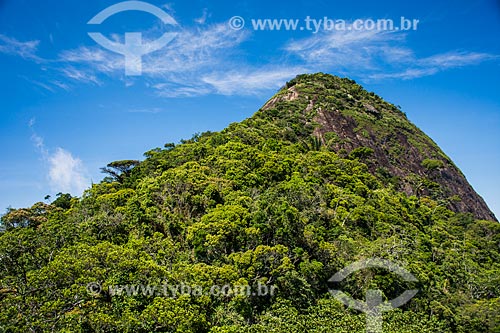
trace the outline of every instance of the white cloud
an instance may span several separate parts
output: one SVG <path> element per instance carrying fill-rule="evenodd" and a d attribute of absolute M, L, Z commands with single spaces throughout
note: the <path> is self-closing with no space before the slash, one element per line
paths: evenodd
<path fill-rule="evenodd" d="M 154 107 L 152 108 L 145 108 L 131 109 L 127 111 L 130 113 L 145 113 L 154 114 L 162 112 L 163 109 L 162 108 Z"/>
<path fill-rule="evenodd" d="M 161 4 L 161 8 L 165 9 L 166 10 L 171 14 L 175 13 L 174 6 L 174 4 L 172 3 L 166 3 L 162 5 Z"/>
<path fill-rule="evenodd" d="M 48 171 L 47 176 L 50 188 L 54 191 L 59 192 L 70 193 L 74 195 L 81 195 L 85 189 L 89 187 L 90 183 L 87 171 L 83 163 L 79 158 L 75 157 L 68 151 L 58 146 L 52 154 L 46 146 L 43 138 L 34 131 L 34 126 L 36 123 L 36 118 L 31 118 L 28 124 L 32 132 L 31 140 L 41 155 L 44 162 L 47 163 Z"/>
<path fill-rule="evenodd" d="M 61 70 L 64 74 L 64 75 L 73 80 L 85 83 L 92 83 L 100 86 L 100 82 L 94 74 L 87 72 L 89 71 L 80 70 L 70 66 L 62 69 Z"/>
<path fill-rule="evenodd" d="M 68 50 L 61 52 L 57 61 L 58 63 L 67 64 L 68 68 L 73 67 L 73 64 L 77 64 L 81 66 L 83 70 L 87 71 L 93 74 L 96 72 L 100 72 L 106 74 L 110 74 L 119 70 L 124 71 L 124 58 L 118 54 L 102 49 L 97 46 L 89 47 L 82 46 L 76 49 Z M 65 67 L 62 70 L 64 74 Z"/>
<path fill-rule="evenodd" d="M 54 80 L 50 82 L 55 86 L 67 91 L 71 90 L 70 89 L 70 86 L 67 84 L 58 80 Z"/>
<path fill-rule="evenodd" d="M 245 32 L 238 32 L 230 29 L 224 24 L 219 24 L 202 29 L 181 30 L 175 39 L 162 49 L 143 56 L 143 75 L 159 77 L 173 73 L 184 73 L 205 68 L 222 63 L 230 56 L 235 47 L 248 37 Z M 98 73 L 108 75 L 124 75 L 124 56 L 103 49 L 97 45 L 92 47 L 82 47 L 72 50 L 66 50 L 60 53 L 58 61 L 72 66 L 77 64 L 81 66 L 80 71 L 86 70 L 93 74 Z"/>
<path fill-rule="evenodd" d="M 249 32 L 229 30 L 226 24 L 217 24 L 211 26 L 180 30 L 176 38 L 164 48 L 143 57 L 143 75 L 149 87 L 153 88 L 160 97 L 188 97 L 216 93 L 226 95 L 247 95 L 258 94 L 279 88 L 287 80 L 299 73 L 319 71 L 329 71 L 350 76 L 360 76 L 366 80 L 403 79 L 407 80 L 435 74 L 443 70 L 478 64 L 498 57 L 484 53 L 460 52 L 448 52 L 420 58 L 415 55 L 414 51 L 405 45 L 407 35 L 403 33 L 372 30 L 351 30 L 322 32 L 305 38 L 288 42 L 283 48 L 285 59 L 296 65 L 266 65 L 260 68 L 236 61 L 240 45 L 250 37 Z M 63 71 L 66 76 L 85 83 L 97 83 L 99 75 L 115 76 L 123 77 L 124 69 L 123 56 L 111 53 L 96 46 L 92 48 L 85 47 L 60 53 L 60 60 L 75 66 L 80 65 L 77 75 L 65 67 Z M 158 33 L 159 29 L 153 29 L 154 33 Z"/>
<path fill-rule="evenodd" d="M 43 83 L 35 80 L 27 79 L 27 81 L 33 84 L 46 90 L 51 92 L 55 92 L 55 88 L 52 86 L 48 84 Z"/>
<path fill-rule="evenodd" d="M 43 138 L 39 136 L 35 133 L 33 133 L 31 137 L 31 141 L 32 140 L 34 145 L 44 157 L 48 156 L 48 152 L 45 147 Z"/>
<path fill-rule="evenodd" d="M 202 71 L 211 70 L 216 67 L 229 64 L 231 56 L 235 54 L 237 46 L 241 44 L 249 35 L 242 31 L 235 31 L 228 28 L 226 24 L 219 24 L 200 29 L 184 30 L 180 31 L 176 38 L 164 48 L 143 58 L 143 73 L 147 75 L 160 77 L 174 73 L 189 73 L 195 71 Z"/>
<path fill-rule="evenodd" d="M 289 42 L 284 49 L 291 55 L 297 56 L 310 65 L 322 68 L 328 67 L 338 69 L 359 70 L 374 69 L 377 58 L 386 58 L 395 54 L 406 56 L 412 51 L 399 48 L 393 49 L 392 44 L 399 42 L 404 38 L 402 34 L 398 34 L 387 32 L 373 30 L 369 31 L 357 30 L 350 30 L 342 31 L 338 30 L 319 33 L 304 39 Z"/>
<path fill-rule="evenodd" d="M 215 91 L 215 89 L 205 82 L 200 82 L 200 77 L 213 72 L 214 68 L 239 68 L 242 64 L 232 63 L 231 57 L 237 52 L 237 47 L 250 35 L 246 32 L 230 30 L 225 23 L 205 27 L 180 30 L 174 40 L 161 49 L 146 55 L 142 59 L 142 76 L 150 87 L 154 88 L 159 96 L 170 97 L 204 95 Z M 66 50 L 60 53 L 57 61 L 60 65 L 58 70 L 67 78 L 84 83 L 100 84 L 102 75 L 123 79 L 126 85 L 131 81 L 124 77 L 124 56 L 103 49 L 97 45 L 92 47 L 82 47 L 72 50 Z M 161 29 L 157 28 L 143 34 L 146 36 L 161 33 Z"/>
<path fill-rule="evenodd" d="M 299 73 L 320 71 L 358 77 L 363 81 L 392 79 L 407 80 L 436 74 L 443 71 L 479 64 L 486 61 L 499 59 L 498 55 L 461 51 L 450 51 L 426 56 L 418 55 L 406 44 L 407 32 L 347 29 L 320 32 L 301 39 L 290 41 L 284 45 L 279 59 L 260 66 L 250 64 L 244 60 L 242 43 L 249 40 L 251 35 L 249 30 L 234 31 L 225 23 L 207 25 L 208 10 L 204 10 L 203 15 L 195 20 L 198 24 L 188 28 L 179 28 L 175 39 L 161 49 L 142 56 L 142 75 L 136 78 L 126 77 L 124 56 L 105 49 L 96 44 L 92 46 L 81 46 L 75 49 L 62 51 L 55 60 L 45 61 L 47 72 L 56 73 L 55 77 L 32 83 L 49 91 L 60 89 L 68 90 L 77 83 L 100 85 L 108 78 L 121 80 L 127 88 L 140 80 L 160 97 L 189 97 L 214 93 L 226 95 L 248 95 L 266 93 L 270 90 L 279 88 L 287 80 Z M 31 60 L 39 59 L 36 54 L 38 41 L 21 42 L 0 34 L 0 52 L 15 54 Z M 160 24 L 142 33 L 146 45 L 171 28 Z M 123 43 L 123 36 L 114 35 L 113 40 L 118 43 Z"/>
<path fill-rule="evenodd" d="M 260 69 L 256 70 L 234 71 L 223 73 L 214 73 L 204 76 L 201 80 L 214 88 L 217 93 L 225 95 L 252 95 L 262 93 L 262 92 L 274 89 L 278 89 L 283 85 L 285 81 L 289 80 L 299 74 L 308 71 L 304 68 L 277 68 Z"/>
<path fill-rule="evenodd" d="M 42 62 L 43 60 L 39 57 L 36 54 L 40 41 L 37 40 L 22 42 L 10 37 L 0 34 L 0 53 L 8 54 L 10 55 L 19 56 L 25 59 L 32 60 L 36 62 Z"/>
<path fill-rule="evenodd" d="M 405 66 L 404 70 L 386 73 L 378 73 L 372 74 L 368 77 L 373 80 L 388 79 L 396 79 L 409 80 L 426 76 L 430 76 L 445 70 L 467 66 L 476 65 L 482 62 L 497 59 L 498 56 L 484 53 L 464 52 L 460 52 L 456 51 L 439 54 L 424 58 L 411 57 L 408 61 L 400 63 L 400 67 Z"/>
<path fill-rule="evenodd" d="M 55 92 L 58 88 L 68 91 L 70 90 L 70 85 L 60 80 L 47 80 L 46 82 L 42 82 L 35 80 L 30 77 L 24 76 L 25 75 L 20 75 L 19 77 L 25 80 L 33 85 L 43 88 L 43 89 L 51 92 Z"/>
<path fill-rule="evenodd" d="M 204 7 L 202 16 L 194 20 L 197 23 L 202 25 L 205 24 L 206 21 L 208 17 L 208 11 L 206 7 L 205 9 Z"/>
<path fill-rule="evenodd" d="M 184 81 L 176 80 L 176 78 L 172 78 L 171 80 L 165 78 L 165 82 L 152 85 L 151 87 L 155 89 L 157 95 L 163 97 L 192 97 L 197 96 L 204 95 L 214 92 L 207 85 L 199 84 L 192 82 L 188 82 L 189 79 L 185 79 L 185 82 L 189 84 L 187 85 L 182 82 Z"/>
<path fill-rule="evenodd" d="M 498 59 L 498 56 L 493 55 L 484 53 L 466 52 L 460 52 L 457 51 L 453 52 L 449 52 L 432 56 L 418 60 L 418 65 L 423 66 L 430 66 L 442 68 L 452 68 L 473 65 L 478 64 L 484 61 Z"/>
<path fill-rule="evenodd" d="M 319 33 L 307 38 L 289 42 L 284 48 L 290 55 L 299 57 L 310 67 L 322 71 L 326 69 L 350 75 L 360 76 L 366 80 L 400 79 L 407 80 L 432 75 L 445 70 L 480 64 L 485 61 L 498 59 L 498 56 L 484 53 L 457 51 L 442 53 L 426 57 L 418 57 L 413 50 L 405 46 L 407 34 L 399 32 L 374 31 L 347 29 Z"/>
<path fill-rule="evenodd" d="M 45 160 L 48 156 L 48 152 L 45 146 L 43 138 L 36 133 L 34 129 L 34 127 L 36 123 L 36 118 L 34 117 L 29 120 L 29 121 L 28 125 L 32 133 L 31 140 L 33 143 L 35 147 L 40 153 Z"/>
<path fill-rule="evenodd" d="M 67 193 L 78 194 L 80 195 L 89 185 L 89 180 L 86 175 L 86 171 L 81 160 L 75 157 L 69 152 L 61 148 L 57 148 L 53 154 L 49 156 L 48 160 L 49 164 L 49 178 L 50 184 L 53 190 Z"/>
<path fill-rule="evenodd" d="M 422 77 L 436 74 L 439 70 L 435 68 L 427 68 L 423 69 L 407 69 L 401 72 L 387 73 L 381 73 L 372 74 L 368 77 L 373 80 L 396 79 L 408 80 Z"/>

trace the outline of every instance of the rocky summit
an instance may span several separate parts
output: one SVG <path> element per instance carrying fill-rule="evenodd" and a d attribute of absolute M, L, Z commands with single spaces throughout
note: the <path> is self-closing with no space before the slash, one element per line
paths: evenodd
<path fill-rule="evenodd" d="M 407 119 L 406 115 L 397 107 L 385 101 L 374 93 L 368 92 L 352 80 L 321 74 L 299 76 L 287 84 L 280 92 L 264 105 L 261 112 L 272 112 L 279 111 L 301 113 L 303 125 L 309 124 L 315 126 L 312 135 L 328 150 L 346 156 L 350 154 L 359 158 L 368 165 L 370 172 L 379 178 L 391 183 L 408 195 L 427 196 L 437 200 L 457 212 L 472 213 L 478 219 L 497 220 L 484 201 L 474 190 L 462 173 L 446 154 L 424 133 Z"/>

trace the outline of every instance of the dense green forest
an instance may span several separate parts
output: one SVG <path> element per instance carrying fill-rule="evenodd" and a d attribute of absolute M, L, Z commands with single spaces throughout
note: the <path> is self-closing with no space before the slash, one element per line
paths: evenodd
<path fill-rule="evenodd" d="M 420 292 L 404 306 L 384 314 L 384 332 L 500 332 L 500 223 L 477 218 L 466 199 L 452 192 L 449 177 L 462 177 L 448 157 L 395 107 L 350 80 L 323 74 L 298 76 L 279 91 L 260 111 L 241 123 L 233 123 L 223 131 L 198 134 L 178 144 L 169 143 L 145 153 L 144 161 L 115 161 L 103 169 L 107 177 L 77 198 L 62 193 L 51 203 L 38 202 L 28 209 L 10 209 L 2 218 L 0 237 L 0 332 L 341 332 L 365 332 L 365 313 L 346 307 L 329 293 L 330 288 L 340 289 L 354 298 L 363 300 L 367 289 L 381 289 L 388 300 L 411 288 Z M 351 275 L 337 286 L 327 282 L 331 276 L 351 263 L 364 258 L 384 258 L 410 271 L 419 282 L 408 282 L 383 269 L 363 269 Z M 140 288 L 131 294 L 115 286 L 166 286 L 198 286 L 203 292 L 172 292 L 168 295 Z M 317 115 L 325 110 L 342 114 L 349 133 L 334 132 Z M 233 292 L 208 293 L 212 286 L 248 286 L 249 293 Z M 407 147 L 398 143 L 398 133 L 404 133 Z M 274 292 L 262 295 L 258 292 L 264 285 Z M 367 145 L 351 145 L 356 137 Z M 387 149 L 379 150 L 379 142 L 387 142 Z M 397 160 L 412 149 L 416 152 Z"/>

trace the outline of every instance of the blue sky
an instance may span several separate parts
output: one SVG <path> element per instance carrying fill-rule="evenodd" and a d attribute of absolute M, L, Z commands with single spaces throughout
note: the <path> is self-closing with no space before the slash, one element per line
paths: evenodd
<path fill-rule="evenodd" d="M 0 208 L 29 206 L 49 195 L 66 191 L 79 196 L 86 187 L 102 178 L 99 168 L 111 161 L 123 159 L 141 159 L 144 152 L 167 142 L 176 142 L 197 132 L 223 129 L 230 123 L 249 117 L 288 80 L 301 73 L 321 71 L 351 78 L 390 102 L 401 106 L 411 120 L 435 140 L 461 169 L 478 193 L 483 196 L 498 218 L 500 213 L 500 2 L 496 0 L 454 1 L 323 1 L 148 1 L 171 16 L 178 25 L 166 25 L 149 13 L 131 11 L 115 14 L 96 27 L 86 24 L 93 16 L 119 1 L 0 0 Z M 398 25 L 401 17 L 419 20 L 417 30 L 404 31 L 360 30 L 313 31 L 253 30 L 252 19 L 302 19 L 308 18 L 343 20 L 349 25 L 358 19 L 393 19 Z M 124 56 L 105 49 L 88 36 L 88 32 L 100 32 L 114 42 L 123 43 L 125 32 L 141 32 L 144 40 L 151 42 L 167 32 L 176 33 L 175 38 L 164 47 L 142 57 L 142 76 L 125 76 Z M 231 29 L 227 21 L 238 15 L 247 23 L 241 30 Z"/>

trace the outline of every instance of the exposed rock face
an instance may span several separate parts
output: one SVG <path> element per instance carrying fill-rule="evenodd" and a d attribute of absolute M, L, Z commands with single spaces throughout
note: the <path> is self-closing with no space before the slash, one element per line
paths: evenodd
<path fill-rule="evenodd" d="M 478 219 L 497 220 L 481 197 L 476 193 L 463 174 L 430 138 L 408 120 L 398 108 L 384 101 L 379 97 L 364 90 L 352 80 L 342 79 L 329 75 L 302 75 L 293 80 L 274 97 L 265 104 L 261 110 L 276 109 L 285 110 L 302 102 L 304 121 L 315 125 L 312 135 L 321 141 L 321 145 L 340 154 L 347 155 L 351 153 L 367 164 L 371 172 L 378 177 L 391 182 L 400 190 L 410 195 L 428 196 L 456 212 L 471 213 Z M 356 155 L 359 151 L 364 152 L 360 156 Z"/>
<path fill-rule="evenodd" d="M 342 149 L 351 151 L 359 147 L 368 147 L 374 150 L 375 162 L 370 165 L 371 172 L 375 172 L 377 167 L 382 167 L 386 169 L 392 174 L 404 180 L 400 185 L 402 190 L 409 195 L 430 194 L 424 187 L 412 186 L 411 181 L 406 178 L 412 174 L 427 178 L 441 185 L 445 197 L 458 196 L 457 200 L 450 200 L 449 204 L 455 212 L 472 212 L 478 219 L 496 220 L 495 216 L 489 209 L 483 199 L 475 191 L 458 168 L 448 160 L 440 159 L 444 165 L 431 171 L 421 164 L 429 154 L 422 153 L 408 141 L 408 137 L 412 134 L 403 132 L 394 133 L 393 138 L 386 138 L 390 140 L 396 140 L 402 149 L 397 159 L 390 159 L 388 155 L 388 146 L 368 129 L 369 138 L 356 134 L 357 123 L 353 118 L 343 115 L 339 110 L 325 111 L 320 109 L 314 120 L 320 124 L 313 133 L 324 141 L 324 134 L 330 132 L 336 132 L 344 141 L 335 145 L 336 152 Z"/>

